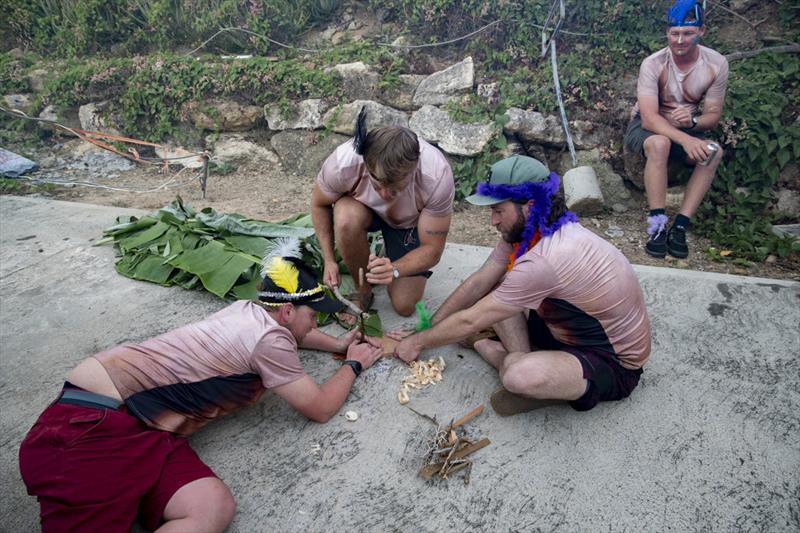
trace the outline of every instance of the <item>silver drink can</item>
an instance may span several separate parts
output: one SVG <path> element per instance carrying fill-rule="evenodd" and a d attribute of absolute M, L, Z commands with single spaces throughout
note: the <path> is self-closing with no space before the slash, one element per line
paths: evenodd
<path fill-rule="evenodd" d="M 707 148 L 710 153 L 706 160 L 702 161 L 700 164 L 704 166 L 707 166 L 713 161 L 720 149 L 719 145 L 715 143 L 708 143 Z"/>

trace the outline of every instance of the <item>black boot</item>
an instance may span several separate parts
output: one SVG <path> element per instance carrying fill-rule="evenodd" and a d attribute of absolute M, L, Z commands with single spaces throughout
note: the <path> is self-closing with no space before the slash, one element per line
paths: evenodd
<path fill-rule="evenodd" d="M 678 258 L 686 258 L 688 255 L 688 246 L 686 242 L 686 235 L 685 230 L 674 225 L 672 225 L 667 233 L 666 244 L 667 252 L 672 256 Z"/>
<path fill-rule="evenodd" d="M 667 251 L 667 233 L 666 229 L 667 217 L 662 214 L 657 215 L 648 216 L 648 228 L 647 232 L 649 237 L 645 247 L 645 250 L 648 255 L 658 258 L 664 258 Z"/>

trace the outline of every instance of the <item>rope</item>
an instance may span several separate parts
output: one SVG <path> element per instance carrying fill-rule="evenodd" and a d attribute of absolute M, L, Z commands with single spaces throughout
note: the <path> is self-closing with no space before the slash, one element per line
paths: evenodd
<path fill-rule="evenodd" d="M 201 178 L 201 173 L 180 182 L 171 187 L 170 185 L 177 180 L 178 176 L 188 168 L 184 167 L 168 180 L 155 188 L 144 190 L 138 190 L 126 187 L 114 187 L 96 183 L 80 181 L 71 181 L 55 180 L 23 176 L 18 178 L 29 182 L 49 184 L 63 186 L 69 185 L 103 189 L 119 192 L 126 192 L 138 194 L 143 194 L 155 192 L 168 188 L 178 188 Z"/>
<path fill-rule="evenodd" d="M 293 46 L 270 38 L 266 36 L 241 27 L 227 27 L 219 30 L 197 47 L 184 55 L 184 57 L 190 57 L 203 48 L 222 33 L 238 31 L 253 36 L 257 37 L 283 48 L 293 50 L 311 53 L 321 53 L 328 52 L 331 48 L 313 49 Z M 478 29 L 459 37 L 445 41 L 416 45 L 404 45 L 385 42 L 373 43 L 377 46 L 388 47 L 399 49 L 421 49 L 449 45 L 472 37 L 494 26 L 506 22 L 500 18 L 485 25 Z M 564 30 L 559 30 L 562 34 L 587 37 L 592 36 L 607 36 L 611 33 L 594 33 L 575 32 Z M 533 23 L 527 23 L 531 26 L 542 30 L 546 28 L 541 25 Z M 513 22 L 519 22 L 515 18 Z"/>

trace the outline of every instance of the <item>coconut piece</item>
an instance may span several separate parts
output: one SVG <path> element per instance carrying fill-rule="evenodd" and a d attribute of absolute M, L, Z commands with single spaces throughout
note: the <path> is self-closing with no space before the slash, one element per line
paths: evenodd
<path fill-rule="evenodd" d="M 356 421 L 359 417 L 358 413 L 354 411 L 347 411 L 345 414 L 346 421 L 347 420 L 352 422 Z"/>

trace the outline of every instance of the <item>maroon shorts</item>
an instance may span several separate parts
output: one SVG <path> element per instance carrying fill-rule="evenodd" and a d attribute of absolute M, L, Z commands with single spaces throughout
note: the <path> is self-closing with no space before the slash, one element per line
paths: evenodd
<path fill-rule="evenodd" d="M 152 429 L 128 412 L 124 406 L 116 409 L 59 403 L 60 398 L 42 413 L 21 444 L 19 456 L 21 474 L 30 495 L 38 496 L 42 531 L 79 531 L 128 532 L 138 517 L 146 528 L 152 530 L 158 528 L 168 501 L 179 488 L 198 479 L 217 476 L 199 458 L 186 439 L 168 432 Z"/>
<path fill-rule="evenodd" d="M 578 399 L 569 403 L 577 411 L 587 411 L 595 407 L 599 402 L 620 400 L 628 397 L 638 384 L 643 369 L 627 369 L 619 363 L 608 342 L 607 348 L 584 346 L 572 346 L 561 342 L 553 337 L 548 327 L 533 309 L 528 316 L 528 329 L 529 339 L 532 345 L 541 350 L 557 350 L 566 352 L 576 357 L 582 366 L 583 378 L 587 380 L 588 386 L 586 392 Z"/>

